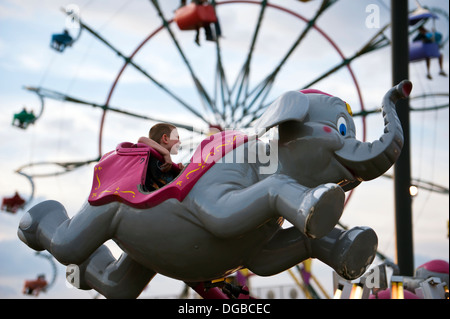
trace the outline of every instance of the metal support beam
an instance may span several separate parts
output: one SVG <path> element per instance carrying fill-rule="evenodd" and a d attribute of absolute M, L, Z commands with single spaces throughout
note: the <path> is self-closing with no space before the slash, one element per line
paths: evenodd
<path fill-rule="evenodd" d="M 404 99 L 397 102 L 397 112 L 404 131 L 404 145 L 401 154 L 394 167 L 395 179 L 394 178 L 395 198 L 396 248 L 396 262 L 400 269 L 401 275 L 408 276 L 412 276 L 414 272 L 412 209 L 412 199 L 409 190 L 411 183 L 410 142 L 409 103 L 409 99 Z M 409 78 L 409 55 L 408 32 L 408 0 L 391 0 L 392 43 L 392 75 L 393 85 L 396 85 L 403 80 Z"/>

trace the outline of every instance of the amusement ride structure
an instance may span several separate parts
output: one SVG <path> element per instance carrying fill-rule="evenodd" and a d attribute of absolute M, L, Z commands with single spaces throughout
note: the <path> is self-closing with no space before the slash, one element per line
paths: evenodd
<path fill-rule="evenodd" d="M 58 54 L 63 54 L 68 50 L 76 50 L 77 43 L 81 36 L 90 36 L 101 43 L 123 60 L 122 66 L 118 71 L 103 101 L 95 102 L 80 96 L 75 96 L 40 86 L 24 86 L 26 90 L 36 95 L 40 103 L 38 112 L 30 112 L 25 109 L 14 115 L 13 125 L 25 130 L 30 125 L 39 125 L 39 121 L 45 114 L 45 102 L 49 99 L 100 109 L 102 113 L 99 126 L 98 153 L 85 160 L 33 162 L 21 165 L 16 171 L 30 182 L 31 192 L 27 199 L 23 199 L 19 194 L 3 199 L 2 209 L 14 213 L 31 203 L 36 192 L 34 179 L 65 174 L 87 165 L 98 162 L 105 152 L 103 142 L 108 112 L 152 122 L 168 122 L 189 133 L 191 139 L 185 144 L 184 151 L 188 156 L 200 140 L 210 132 L 221 131 L 230 128 L 249 130 L 253 122 L 259 118 L 278 94 L 277 84 L 293 76 L 286 70 L 304 67 L 307 61 L 302 61 L 297 57 L 308 47 L 308 38 L 313 37 L 325 48 L 335 53 L 335 64 L 323 67 L 315 78 L 297 80 L 298 90 L 309 88 L 345 70 L 359 106 L 353 105 L 353 117 L 361 119 L 362 141 L 366 140 L 366 117 L 381 111 L 367 108 L 352 63 L 367 54 L 392 45 L 388 34 L 391 24 L 380 27 L 352 56 L 346 56 L 337 43 L 317 24 L 322 15 L 333 7 L 339 0 L 301 1 L 316 3 L 316 10 L 312 17 L 306 17 L 286 6 L 271 3 L 271 1 L 239 0 L 181 2 L 179 7 L 172 8 L 173 16 L 169 15 L 162 5 L 163 1 L 149 0 L 149 5 L 154 7 L 161 25 L 153 30 L 128 55 L 114 45 L 114 39 L 107 39 L 71 7 L 62 11 L 71 18 L 74 26 L 52 36 L 50 46 Z M 391 291 L 390 297 L 400 298 L 405 296 L 402 286 L 420 288 L 420 298 L 448 298 L 448 289 L 440 274 L 445 273 L 441 264 L 429 264 L 419 267 L 419 273 L 412 277 L 401 277 L 395 264 L 378 251 L 382 264 L 356 282 L 348 282 L 336 277 L 334 284 L 334 298 L 369 298 L 370 276 L 376 271 L 384 281 L 381 286 Z M 170 103 L 176 106 L 199 124 L 170 120 L 158 116 L 158 106 L 152 104 L 144 111 L 113 104 L 113 96 L 119 88 L 124 75 L 130 68 L 147 79 L 154 88 L 159 91 L 158 104 Z M 172 42 L 180 69 L 187 73 L 199 103 L 187 99 L 172 86 L 165 82 L 138 59 L 140 53 L 155 40 L 163 36 Z M 422 28 L 438 19 L 446 20 L 448 27 L 448 13 L 438 8 L 424 8 L 418 3 L 418 8 L 410 13 L 410 63 L 439 58 L 441 49 L 448 44 L 449 34 L 443 34 L 434 29 L 430 32 L 429 41 L 412 42 L 413 36 Z M 240 270 L 235 276 L 211 283 L 209 287 L 192 287 L 205 298 L 248 298 L 250 273 Z M 276 18 L 294 22 L 299 35 L 287 45 L 277 48 L 275 43 L 273 64 L 265 67 L 263 73 L 258 67 L 266 57 L 260 46 L 270 35 L 270 24 Z M 287 271 L 306 298 L 331 298 L 311 270 L 310 262 L 304 262 Z M 227 32 L 233 13 L 243 7 L 251 10 L 254 23 L 244 27 L 249 28 L 247 46 L 236 49 L 233 36 Z M 448 108 L 448 92 L 428 92 L 422 95 L 411 97 L 410 111 L 423 112 Z M 412 178 L 412 182 L 418 187 L 448 195 L 448 189 L 425 180 Z M 204 64 L 209 63 L 207 72 L 187 47 L 198 45 Z M 443 96 L 447 103 L 422 107 L 421 101 Z M 230 57 L 239 52 L 243 58 L 241 66 L 229 65 Z M 39 174 L 39 166 L 55 166 L 56 170 Z M 392 268 L 394 274 L 389 285 L 385 272 L 386 267 Z M 50 289 L 56 278 L 56 269 L 50 282 L 45 289 Z M 373 297 L 380 295 L 380 291 L 371 291 Z M 346 199 L 347 204 L 352 194 L 351 190 Z M 421 269 L 426 269 L 431 275 L 427 275 Z"/>

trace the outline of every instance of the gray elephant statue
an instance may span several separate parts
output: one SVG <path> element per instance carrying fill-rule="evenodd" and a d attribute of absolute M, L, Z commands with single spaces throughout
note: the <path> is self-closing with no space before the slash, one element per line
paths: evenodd
<path fill-rule="evenodd" d="M 136 298 L 157 273 L 186 282 L 191 286 L 225 277 L 242 268 L 247 268 L 258 276 L 270 276 L 284 271 L 309 258 L 316 258 L 328 265 L 344 278 L 352 280 L 362 275 L 375 257 L 378 241 L 376 233 L 368 227 L 355 227 L 345 231 L 336 227 L 344 208 L 345 192 L 357 186 L 360 182 L 377 178 L 389 169 L 399 157 L 403 143 L 403 131 L 395 109 L 396 100 L 408 97 L 412 88 L 412 83 L 406 80 L 386 92 L 382 105 L 385 127 L 382 136 L 372 143 L 358 141 L 355 136 L 355 126 L 349 105 L 339 98 L 315 90 L 295 91 L 285 93 L 270 105 L 255 125 L 263 131 L 278 125 L 279 139 L 275 142 L 264 143 L 258 138 L 249 137 L 228 149 L 226 156 L 234 160 L 213 160 L 208 170 L 197 176 L 196 182 L 183 190 L 176 189 L 204 168 L 209 156 L 214 154 L 208 150 L 199 161 L 191 161 L 180 174 L 184 180 L 177 179 L 153 193 L 160 192 L 157 197 L 135 185 L 131 191 L 114 184 L 114 190 L 96 190 L 102 185 L 100 175 L 95 175 L 93 190 L 89 200 L 77 214 L 70 219 L 61 203 L 50 200 L 39 203 L 23 215 L 18 228 L 18 237 L 31 248 L 38 251 L 47 250 L 63 265 L 77 265 L 79 272 L 78 289 L 94 289 L 108 298 Z M 104 243 L 111 239 L 124 251 L 117 261 Z M 117 151 L 105 155 L 97 165 L 118 156 Z M 269 152 L 277 162 L 269 169 L 267 157 Z M 213 145 L 218 150 L 224 134 L 216 138 L 219 144 L 203 143 L 202 146 Z M 141 154 L 144 149 L 132 144 L 128 149 Z M 293 227 L 282 228 L 283 219 L 289 221 Z M 139 196 L 152 197 L 148 201 L 136 202 Z M 138 161 L 126 169 L 131 169 L 143 161 Z"/>

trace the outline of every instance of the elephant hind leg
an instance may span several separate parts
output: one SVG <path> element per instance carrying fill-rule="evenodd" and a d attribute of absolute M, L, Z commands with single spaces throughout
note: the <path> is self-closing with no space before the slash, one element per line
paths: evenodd
<path fill-rule="evenodd" d="M 351 281 L 361 276 L 372 262 L 376 254 L 378 240 L 375 232 L 370 227 L 355 227 L 346 231 L 335 228 L 325 236 L 319 239 L 310 239 L 296 228 L 292 227 L 278 231 L 270 241 L 256 255 L 251 258 L 247 264 L 248 268 L 257 275 L 266 276 L 274 275 L 292 267 L 297 264 L 309 258 L 316 258 L 333 268 L 340 276 Z"/>
<path fill-rule="evenodd" d="M 82 264 L 78 267 L 78 271 L 71 275 L 69 271 L 68 281 L 79 289 L 88 289 L 93 288 L 107 298 L 111 299 L 126 298 L 137 298 L 148 283 L 157 273 L 143 266 L 135 261 L 124 252 L 117 261 L 113 256 L 108 248 L 103 244 Z"/>
<path fill-rule="evenodd" d="M 116 226 L 120 219 L 116 217 L 120 203 L 112 203 L 101 206 L 92 206 L 87 203 L 84 206 L 77 214 L 70 219 L 69 218 L 63 205 L 55 201 L 44 201 L 30 209 L 22 218 L 19 225 L 18 234 L 19 238 L 31 248 L 37 250 L 48 250 L 61 264 L 80 264 L 85 260 L 99 247 L 105 242 L 114 236 Z"/>
<path fill-rule="evenodd" d="M 311 257 L 310 239 L 295 227 L 291 227 L 291 228 L 279 230 L 265 246 L 255 255 L 250 259 L 246 266 L 250 270 L 257 275 L 262 276 L 271 276 L 286 270 Z"/>
<path fill-rule="evenodd" d="M 349 280 L 353 280 L 363 275 L 367 268 L 373 261 L 377 251 L 378 239 L 375 231 L 368 227 L 358 226 L 345 231 L 335 228 L 325 237 L 321 239 L 311 241 L 312 252 L 314 257 L 319 259 L 331 267 L 342 277 Z"/>

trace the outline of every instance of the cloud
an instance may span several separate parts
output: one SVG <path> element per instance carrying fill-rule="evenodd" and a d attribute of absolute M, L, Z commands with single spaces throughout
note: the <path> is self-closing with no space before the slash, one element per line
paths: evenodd
<path fill-rule="evenodd" d="M 17 57 L 17 60 L 20 67 L 28 70 L 29 71 L 42 71 L 43 67 L 42 63 L 39 59 L 34 56 L 28 54 L 24 54 Z"/>
<path fill-rule="evenodd" d="M 103 103 L 124 61 L 87 32 L 83 32 L 78 42 L 61 54 L 52 51 L 48 46 L 51 33 L 61 31 L 64 26 L 65 18 L 58 8 L 71 3 L 78 3 L 84 20 L 125 54 L 130 54 L 144 38 L 162 24 L 150 1 L 112 1 L 106 3 L 91 1 L 5 1 L 0 2 L 0 17 L 3 31 L 0 40 L 1 74 L 0 125 L 1 162 L 0 195 L 9 196 L 17 189 L 26 198 L 32 190 L 27 179 L 13 172 L 21 165 L 37 160 L 64 161 L 90 159 L 97 156 L 101 110 L 47 99 L 43 117 L 26 131 L 11 126 L 11 116 L 22 104 L 38 110 L 37 98 L 21 89 L 21 85 L 39 85 L 91 101 Z M 432 113 L 411 115 L 413 176 L 448 186 L 448 109 Z M 393 182 L 388 179 L 379 179 L 359 185 L 344 213 L 343 222 L 349 226 L 367 225 L 375 229 L 379 238 L 381 252 L 395 256 L 395 235 Z M 38 272 L 49 273 L 49 264 L 34 256 L 34 252 L 17 239 L 16 231 L 21 215 L 22 210 L 15 215 L 0 212 L 0 297 L 21 297 L 22 280 L 34 278 Z M 181 122 L 194 123 L 195 117 L 129 65 L 114 93 L 111 105 L 153 116 Z M 162 31 L 149 41 L 135 57 L 135 61 L 162 83 L 203 112 L 189 72 L 166 31 Z M 414 235 L 416 259 L 440 258 L 448 260 L 448 242 L 446 224 L 448 217 L 448 196 L 420 191 L 414 199 Z M 315 31 L 311 31 L 282 68 L 273 90 L 273 95 L 299 87 L 341 61 L 335 50 Z M 263 79 L 280 60 L 304 27 L 304 23 L 271 8 L 266 15 L 252 66 L 251 85 Z M 245 60 L 260 7 L 256 5 L 231 5 L 221 5 L 223 58 L 229 82 L 233 83 Z M 318 25 L 333 38 L 346 55 L 350 56 L 378 30 L 368 30 L 364 25 L 366 2 L 343 1 L 336 2 L 318 21 Z M 92 183 L 93 164 L 61 176 L 35 179 L 35 203 L 47 199 L 57 200 L 64 204 L 70 216 L 74 215 L 85 201 Z M 359 82 L 367 109 L 379 107 L 384 94 L 391 86 L 390 47 L 357 58 L 351 65 Z M 172 23 L 173 29 L 195 71 L 208 89 L 212 87 L 215 68 L 215 43 L 205 42 L 202 32 L 200 48 L 193 43 L 195 32 L 182 32 Z M 151 122 L 131 118 L 109 112 L 106 118 L 103 139 L 103 152 L 109 151 L 123 140 L 133 141 L 148 132 Z M 356 111 L 359 104 L 353 82 L 345 68 L 314 86 L 346 99 Z M 425 79 L 425 62 L 410 65 L 410 77 L 414 83 L 413 95 L 429 92 L 448 92 L 448 78 L 436 77 L 432 82 Z M 93 297 L 94 293 L 71 290 L 64 285 L 64 266 L 59 266 L 57 287 L 38 298 Z M 144 294 L 155 297 L 162 291 L 177 294 L 181 289 L 181 283 L 158 275 Z M 317 0 L 308 2 L 277 0 L 270 3 L 287 7 L 310 18 L 320 4 Z M 367 117 L 368 140 L 378 138 L 383 130 L 382 114 Z M 255 278 L 258 286 L 292 282 L 290 277 Z M 160 1 L 167 18 L 171 17 L 179 0 Z M 331 272 L 329 266 L 319 265 L 320 277 L 325 284 L 330 284 Z M 424 0 L 428 5 L 448 7 L 448 2 Z M 444 50 L 444 68 L 448 70 L 448 43 Z M 437 60 L 432 62 L 432 72 L 437 72 Z M 30 171 L 39 172 L 45 167 L 34 167 Z M 437 100 L 431 99 L 426 101 L 431 106 Z M 182 139 L 189 138 L 181 129 Z M 388 18 L 383 10 L 383 22 Z"/>

